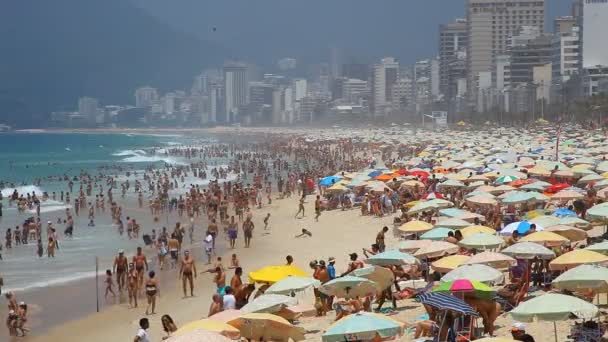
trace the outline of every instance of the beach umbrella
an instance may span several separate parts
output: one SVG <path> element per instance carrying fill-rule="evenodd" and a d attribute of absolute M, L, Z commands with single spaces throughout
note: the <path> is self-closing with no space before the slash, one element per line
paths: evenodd
<path fill-rule="evenodd" d="M 465 210 L 454 208 L 447 208 L 445 209 L 441 209 L 439 210 L 439 214 L 444 216 L 451 217 L 456 217 L 464 214 L 468 212 Z"/>
<path fill-rule="evenodd" d="M 297 305 L 298 301 L 293 297 L 287 295 L 273 294 L 263 294 L 247 304 L 240 309 L 244 313 L 274 313 L 280 310 L 285 307 L 290 306 Z"/>
<path fill-rule="evenodd" d="M 452 254 L 458 252 L 459 248 L 457 245 L 444 241 L 431 241 L 431 243 L 417 250 L 414 254 L 415 257 L 420 258 L 434 258 Z"/>
<path fill-rule="evenodd" d="M 514 258 L 523 259 L 533 259 L 534 257 L 538 257 L 542 259 L 551 259 L 555 258 L 555 253 L 551 250 L 537 243 L 531 242 L 519 242 L 502 250 L 501 253 L 505 254 Z"/>
<path fill-rule="evenodd" d="M 400 188 L 417 188 L 415 187 L 421 188 L 425 187 L 424 183 L 421 182 L 416 180 L 411 180 L 401 183 Z"/>
<path fill-rule="evenodd" d="M 493 192 L 497 193 L 513 191 L 517 189 L 509 185 L 504 184 L 496 187 L 495 187 Z"/>
<path fill-rule="evenodd" d="M 560 224 L 563 225 L 572 226 L 586 230 L 590 228 L 591 228 L 591 226 L 589 222 L 584 220 L 577 217 L 565 217 L 560 219 Z"/>
<path fill-rule="evenodd" d="M 399 246 L 399 250 L 402 252 L 409 253 L 413 253 L 420 249 L 429 245 L 434 241 L 428 240 L 404 240 L 400 242 Z"/>
<path fill-rule="evenodd" d="M 536 176 L 547 177 L 551 175 L 551 172 L 545 168 L 537 166 L 534 167 L 528 170 L 528 174 Z"/>
<path fill-rule="evenodd" d="M 541 215 L 543 216 L 538 216 L 530 220 L 529 221 L 529 222 L 537 225 L 537 226 L 548 227 L 558 225 L 562 222 L 561 221 L 558 217 L 554 216 L 553 216 Z"/>
<path fill-rule="evenodd" d="M 305 329 L 294 326 L 285 319 L 276 315 L 265 313 L 251 313 L 243 315 L 227 323 L 239 329 L 242 338 L 255 340 L 274 341 L 283 341 L 287 342 L 290 338 L 295 342 L 305 340 Z"/>
<path fill-rule="evenodd" d="M 570 241 L 566 238 L 556 233 L 545 231 L 537 232 L 525 236 L 520 239 L 520 242 L 533 242 L 542 244 L 545 246 L 558 246 Z"/>
<path fill-rule="evenodd" d="M 453 179 L 449 179 L 446 181 L 438 184 L 438 187 L 443 188 L 462 188 L 467 186 L 462 182 L 458 180 Z"/>
<path fill-rule="evenodd" d="M 580 199 L 584 198 L 584 195 L 574 191 L 564 190 L 558 192 L 551 196 L 551 200 L 555 200 L 566 201 Z"/>
<path fill-rule="evenodd" d="M 252 282 L 268 283 L 272 284 L 290 276 L 295 276 L 306 277 L 309 275 L 299 268 L 295 266 L 291 265 L 281 265 L 279 266 L 268 266 L 258 270 L 249 273 L 249 277 Z"/>
<path fill-rule="evenodd" d="M 510 175 L 504 175 L 499 177 L 498 177 L 495 182 L 500 184 L 504 184 L 514 182 L 520 179 L 518 177 Z"/>
<path fill-rule="evenodd" d="M 417 296 L 417 300 L 421 303 L 440 310 L 446 310 L 465 315 L 478 317 L 478 313 L 469 305 L 462 300 L 456 297 L 449 293 L 443 292 L 431 292 L 429 293 L 421 293 Z"/>
<path fill-rule="evenodd" d="M 341 193 L 345 192 L 349 190 L 345 185 L 338 183 L 331 186 L 324 191 L 327 193 Z"/>
<path fill-rule="evenodd" d="M 442 283 L 438 286 L 433 289 L 432 292 L 446 292 L 459 293 L 472 292 L 476 297 L 481 298 L 491 298 L 495 295 L 495 291 L 489 286 L 483 283 L 478 281 L 474 281 L 467 279 L 458 279 L 456 280 Z"/>
<path fill-rule="evenodd" d="M 232 339 L 215 332 L 207 331 L 202 329 L 198 329 L 178 336 L 172 336 L 165 341 L 170 342 L 198 342 L 202 341 L 209 342 L 232 342 Z"/>
<path fill-rule="evenodd" d="M 538 184 L 541 182 L 536 182 L 528 184 L 527 184 L 520 187 L 520 190 L 537 191 L 544 191 L 548 186 L 542 184 Z"/>
<path fill-rule="evenodd" d="M 459 266 L 466 262 L 471 257 L 464 255 L 450 255 L 433 262 L 431 265 L 434 270 L 439 273 L 446 273 L 451 271 L 455 269 Z"/>
<path fill-rule="evenodd" d="M 449 201 L 441 199 L 435 199 L 426 201 L 416 204 L 415 206 L 408 210 L 408 214 L 413 214 L 431 210 L 435 210 L 448 207 L 453 206 L 453 203 Z"/>
<path fill-rule="evenodd" d="M 516 260 L 509 256 L 501 253 L 495 252 L 483 251 L 485 252 L 478 253 L 472 256 L 466 263 L 468 265 L 484 265 L 499 269 L 505 269 L 517 265 L 517 260 Z"/>
<path fill-rule="evenodd" d="M 226 309 L 207 318 L 209 319 L 226 323 L 236 318 L 241 316 L 243 314 L 240 310 L 232 309 Z"/>
<path fill-rule="evenodd" d="M 551 232 L 562 236 L 571 241 L 578 241 L 585 240 L 588 235 L 584 230 L 570 226 L 562 225 L 557 225 L 549 227 L 544 231 Z"/>
<path fill-rule="evenodd" d="M 608 255 L 608 240 L 604 240 L 604 241 L 594 244 L 590 245 L 583 249 L 588 250 L 594 251 L 605 255 Z"/>
<path fill-rule="evenodd" d="M 329 186 L 333 185 L 341 180 L 342 180 L 342 178 L 334 176 L 329 176 L 321 179 L 321 180 L 319 183 L 319 185 L 324 186 Z"/>
<path fill-rule="evenodd" d="M 569 269 L 575 267 L 579 265 L 588 264 L 608 264 L 608 256 L 600 253 L 589 250 L 583 249 L 577 249 L 566 253 L 556 258 L 549 263 L 549 268 L 553 271 L 557 271 Z"/>
<path fill-rule="evenodd" d="M 443 195 L 441 193 L 437 192 L 430 192 L 424 196 L 424 199 L 430 200 L 433 199 L 445 199 Z"/>
<path fill-rule="evenodd" d="M 467 237 L 476 234 L 481 233 L 492 234 L 496 234 L 496 231 L 492 228 L 486 226 L 480 225 L 471 225 L 460 230 L 462 235 L 466 238 Z"/>
<path fill-rule="evenodd" d="M 320 286 L 319 291 L 325 294 L 335 296 L 341 298 L 348 298 L 363 297 L 377 292 L 377 286 L 373 281 L 360 277 L 350 276 L 346 276 L 334 279 Z"/>
<path fill-rule="evenodd" d="M 266 290 L 264 294 L 270 294 L 289 295 L 294 292 L 298 292 L 303 291 L 311 287 L 317 288 L 321 284 L 318 280 L 311 277 L 290 276 L 283 279 L 275 283 Z"/>
<path fill-rule="evenodd" d="M 364 312 L 354 314 L 350 315 L 332 324 L 325 332 L 322 336 L 322 342 L 366 341 L 372 341 L 378 336 L 383 339 L 391 339 L 403 335 L 405 324 L 389 317 L 380 314 Z"/>
<path fill-rule="evenodd" d="M 374 178 L 382 174 L 382 171 L 378 170 L 374 170 L 370 172 L 366 175 L 370 178 Z"/>
<path fill-rule="evenodd" d="M 500 247 L 505 242 L 504 239 L 494 234 L 482 233 L 477 233 L 463 238 L 458 244 L 463 247 L 470 249 L 477 249 L 481 250 L 490 249 L 494 249 Z"/>
<path fill-rule="evenodd" d="M 608 207 L 607 203 L 602 203 L 604 204 L 599 204 L 594 206 L 589 209 L 586 213 L 590 218 L 595 219 L 605 220 L 608 219 Z"/>
<path fill-rule="evenodd" d="M 475 340 L 475 342 L 518 342 L 509 337 L 485 337 L 487 338 L 483 338 Z"/>
<path fill-rule="evenodd" d="M 602 176 L 595 174 L 589 174 L 585 176 L 578 180 L 578 183 L 585 184 L 606 180 L 606 178 Z"/>
<path fill-rule="evenodd" d="M 390 269 L 383 267 L 373 265 L 360 268 L 356 269 L 351 272 L 350 275 L 367 279 L 372 281 L 376 283 L 379 290 L 384 290 L 394 282 L 394 274 Z"/>
<path fill-rule="evenodd" d="M 479 196 L 475 196 L 471 197 L 465 199 L 466 202 L 473 205 L 477 205 L 494 206 L 499 202 L 493 198 L 477 195 Z"/>
<path fill-rule="evenodd" d="M 599 312 L 598 308 L 594 305 L 577 297 L 553 293 L 548 293 L 523 302 L 510 312 L 511 316 L 518 321 L 532 322 L 534 319 L 554 322 L 554 327 L 555 341 L 558 342 L 556 323 L 558 321 L 568 320 L 571 315 L 579 318 L 590 319 L 596 318 Z"/>
<path fill-rule="evenodd" d="M 427 222 L 418 220 L 413 220 L 405 223 L 401 225 L 398 229 L 400 231 L 406 233 L 421 233 L 426 232 L 432 229 L 433 225 Z"/>
<path fill-rule="evenodd" d="M 518 221 L 510 224 L 504 227 L 500 232 L 501 235 L 510 235 L 515 231 L 516 231 L 521 235 L 526 234 L 531 228 L 531 223 L 527 221 Z M 536 232 L 544 230 L 540 225 L 536 224 Z"/>
<path fill-rule="evenodd" d="M 460 279 L 467 279 L 477 281 L 484 283 L 502 282 L 504 279 L 503 273 L 489 266 L 482 264 L 464 264 L 459 266 L 455 269 L 449 272 L 442 277 L 441 281 L 445 282 L 454 281 Z"/>
<path fill-rule="evenodd" d="M 374 255 L 369 258 L 365 261 L 367 264 L 381 266 L 406 265 L 419 264 L 420 262 L 418 259 L 410 254 L 402 252 L 398 250 L 387 250 L 387 251 Z"/>
<path fill-rule="evenodd" d="M 563 290 L 576 291 L 591 289 L 595 292 L 608 292 L 608 268 L 602 266 L 590 264 L 583 264 L 566 271 L 552 281 L 552 287 Z"/>
<path fill-rule="evenodd" d="M 460 229 L 471 225 L 470 223 L 461 219 L 457 218 L 449 218 L 447 219 L 441 220 L 437 222 L 437 226 L 445 227 L 449 228 Z"/>
<path fill-rule="evenodd" d="M 466 198 L 477 197 L 482 197 L 494 199 L 496 196 L 488 192 L 480 191 L 476 190 L 466 194 L 464 197 Z"/>
<path fill-rule="evenodd" d="M 536 199 L 536 198 L 532 192 L 511 192 L 513 193 L 508 193 L 505 197 L 500 200 L 504 204 L 516 204 L 529 202 L 537 200 Z"/>
<path fill-rule="evenodd" d="M 197 330 L 201 330 L 216 333 L 222 335 L 231 339 L 240 339 L 240 334 L 239 330 L 232 326 L 224 322 L 216 320 L 210 319 L 202 319 L 187 323 L 172 334 L 177 337 L 184 335 L 188 335 L 193 332 Z"/>
<path fill-rule="evenodd" d="M 447 237 L 449 232 L 454 232 L 454 230 L 449 228 L 441 227 L 436 227 L 425 233 L 420 236 L 420 239 L 435 240 L 439 240 L 437 241 L 443 240 Z"/>

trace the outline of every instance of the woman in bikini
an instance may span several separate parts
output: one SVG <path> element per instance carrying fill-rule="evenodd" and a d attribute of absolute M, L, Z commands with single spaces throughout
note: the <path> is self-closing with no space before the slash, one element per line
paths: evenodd
<path fill-rule="evenodd" d="M 138 272 L 135 268 L 134 263 L 129 263 L 129 269 L 127 277 L 127 285 L 129 300 L 129 305 L 134 308 L 138 307 L 137 300 L 138 278 Z"/>
<path fill-rule="evenodd" d="M 151 314 L 155 314 L 156 296 L 159 295 L 158 281 L 155 278 L 155 274 L 154 270 L 149 272 L 149 277 L 145 284 L 145 287 L 148 305 L 146 311 L 146 315 Z M 151 312 L 150 310 L 151 307 Z"/>

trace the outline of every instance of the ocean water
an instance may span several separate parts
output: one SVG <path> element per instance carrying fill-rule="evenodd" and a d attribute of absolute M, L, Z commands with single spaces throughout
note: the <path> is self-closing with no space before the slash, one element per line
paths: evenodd
<path fill-rule="evenodd" d="M 40 196 L 44 190 L 50 193 L 68 190 L 65 182 L 44 180 L 36 186 L 33 180 L 51 175 L 77 175 L 82 169 L 96 174 L 102 166 L 120 165 L 136 170 L 142 170 L 151 165 L 161 167 L 165 164 L 186 164 L 185 160 L 153 152 L 181 145 L 210 142 L 212 138 L 168 135 L 96 134 L 0 134 L 0 180 L 9 183 L 15 183 L 19 193 L 34 192 Z M 11 249 L 3 248 L 0 268 L 5 284 L 4 291 L 13 290 L 17 291 L 54 285 L 95 275 L 95 256 L 99 259 L 101 272 L 110 267 L 118 249 L 125 249 L 127 256 L 133 255 L 137 246 L 143 245 L 140 234 L 140 240 L 131 240 L 117 233 L 117 227 L 113 226 L 108 213 L 96 215 L 96 227 L 87 227 L 86 212 L 76 217 L 74 238 L 63 237 L 64 224 L 56 225 L 57 219 L 65 217 L 65 208 L 72 206 L 56 199 L 43 202 L 41 206 L 41 216 L 43 224 L 43 238 L 46 237 L 46 221 L 53 221 L 59 235 L 59 248 L 54 259 L 36 256 L 36 244 L 33 240 L 27 245 L 15 246 Z M 158 223 L 154 223 L 146 206 L 142 209 L 136 208 L 136 198 L 134 193 L 129 193 L 124 201 L 120 199 L 119 189 L 114 196 L 120 204 L 133 209 L 123 211 L 123 215 L 136 218 L 142 226 L 144 234 L 149 234 L 153 228 L 159 231 L 164 224 L 171 228 L 174 223 L 169 224 L 163 219 Z M 7 187 L 1 190 L 3 195 L 3 216 L 0 220 L 0 241 L 4 246 L 6 229 L 22 224 L 25 219 L 35 215 L 35 211 L 19 214 L 15 207 L 10 207 L 6 197 L 13 192 L 13 187 Z M 190 177 L 185 183 L 205 185 L 206 181 Z M 185 188 L 173 190 L 174 196 L 185 192 Z M 113 170 L 103 170 L 107 174 L 118 174 Z M 119 181 L 126 179 L 124 172 L 119 177 Z M 234 179 L 236 175 L 231 175 L 228 179 Z"/>

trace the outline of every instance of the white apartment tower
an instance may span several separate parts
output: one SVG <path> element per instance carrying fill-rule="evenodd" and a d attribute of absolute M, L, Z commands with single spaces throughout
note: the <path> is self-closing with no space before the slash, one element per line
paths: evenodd
<path fill-rule="evenodd" d="M 373 109 L 374 116 L 382 116 L 385 114 L 387 106 L 392 101 L 392 87 L 397 79 L 399 66 L 398 62 L 393 57 L 388 57 L 381 60 L 381 63 L 374 66 L 373 73 L 372 91 Z"/>
<path fill-rule="evenodd" d="M 237 63 L 229 63 L 224 66 L 225 103 L 226 123 L 236 122 L 236 116 L 238 113 L 238 108 L 247 103 L 248 91 L 247 71 L 247 67 L 245 64 Z"/>
<path fill-rule="evenodd" d="M 135 92 L 136 107 L 148 107 L 153 105 L 158 99 L 158 93 L 156 89 L 148 86 L 138 88 Z"/>
<path fill-rule="evenodd" d="M 468 95 L 470 104 L 478 103 L 476 97 L 479 93 L 480 83 L 480 74 L 493 71 L 496 56 L 505 54 L 508 45 L 509 37 L 517 34 L 522 26 L 535 26 L 539 28 L 542 34 L 545 20 L 545 0 L 467 0 L 467 26 L 468 46 L 467 53 Z M 483 74 L 484 79 L 487 74 Z"/>

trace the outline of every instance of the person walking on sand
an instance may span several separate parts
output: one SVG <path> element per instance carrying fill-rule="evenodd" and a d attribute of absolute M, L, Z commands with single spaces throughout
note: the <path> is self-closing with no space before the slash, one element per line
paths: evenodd
<path fill-rule="evenodd" d="M 160 294 L 157 279 L 155 279 L 155 272 L 150 270 L 148 279 L 145 285 L 147 300 L 148 305 L 146 311 L 146 315 L 151 314 L 155 314 L 156 298 L 158 295 L 160 298 Z"/>
<path fill-rule="evenodd" d="M 316 198 L 314 206 L 315 210 L 315 221 L 318 222 L 318 218 L 320 217 L 321 213 L 321 204 L 320 195 L 317 195 Z"/>
<path fill-rule="evenodd" d="M 121 248 L 118 253 L 118 256 L 114 259 L 113 271 L 116 275 L 116 281 L 118 285 L 118 289 L 121 293 L 125 286 L 128 268 L 128 259 L 124 256 L 124 252 Z"/>
<path fill-rule="evenodd" d="M 298 216 L 301 212 L 302 213 L 302 217 L 305 217 L 305 206 L 304 208 L 305 195 L 303 194 L 299 200 L 298 211 L 294 217 L 294 218 L 298 218 Z"/>
<path fill-rule="evenodd" d="M 243 223 L 243 230 L 245 242 L 245 248 L 249 248 L 254 228 L 254 224 L 251 219 L 252 218 L 247 217 L 245 221 Z"/>
<path fill-rule="evenodd" d="M 235 244 L 238 234 L 238 225 L 235 221 L 235 217 L 231 215 L 230 223 L 228 224 L 228 228 L 227 230 L 230 243 L 230 248 L 233 249 L 235 248 Z"/>
<path fill-rule="evenodd" d="M 182 284 L 184 296 L 185 299 L 187 296 L 187 283 L 189 283 L 190 289 L 190 295 L 194 298 L 193 289 L 194 287 L 193 282 L 197 275 L 196 267 L 195 262 L 193 258 L 190 254 L 188 250 L 186 250 L 182 259 L 181 265 L 179 273 L 179 277 L 182 281 Z"/>
<path fill-rule="evenodd" d="M 269 221 L 271 214 L 269 213 L 268 212 L 266 218 L 265 216 L 263 223 L 264 221 L 264 230 L 267 230 L 268 229 Z"/>
<path fill-rule="evenodd" d="M 108 269 L 107 271 L 106 269 L 106 278 L 105 282 L 106 286 L 105 293 L 105 299 L 107 299 L 109 293 L 112 293 L 113 297 L 116 297 L 116 295 L 114 291 L 113 290 L 114 281 L 112 277 L 112 271 Z"/>
<path fill-rule="evenodd" d="M 135 269 L 137 270 L 138 276 L 138 288 L 141 292 L 143 290 L 144 274 L 144 267 L 146 272 L 147 270 L 148 272 L 148 265 L 146 257 L 143 253 L 142 249 L 141 247 L 137 247 L 137 253 L 133 258 L 133 262 L 135 265 Z"/>
<path fill-rule="evenodd" d="M 127 287 L 129 299 L 129 305 L 133 308 L 137 308 L 138 304 L 137 302 L 138 282 L 138 277 L 139 279 L 138 273 L 133 263 L 129 263 L 129 269 L 127 279 Z"/>

